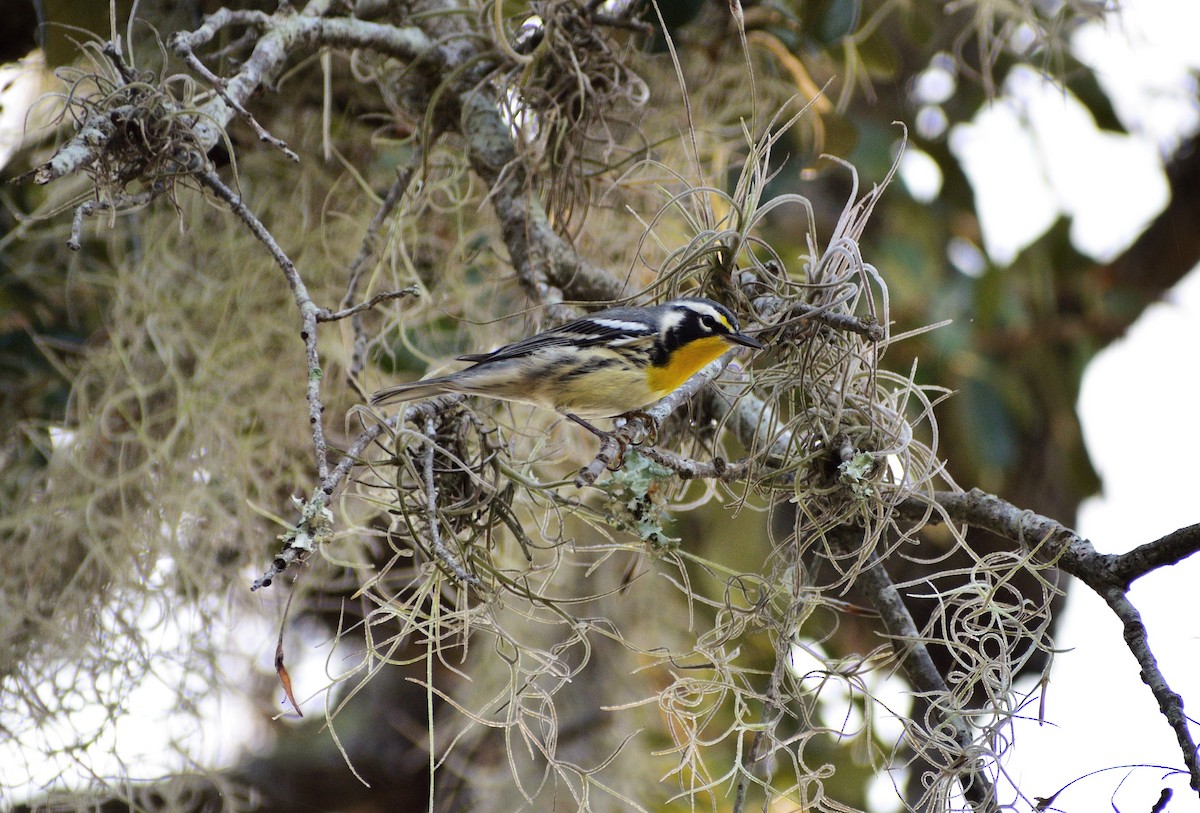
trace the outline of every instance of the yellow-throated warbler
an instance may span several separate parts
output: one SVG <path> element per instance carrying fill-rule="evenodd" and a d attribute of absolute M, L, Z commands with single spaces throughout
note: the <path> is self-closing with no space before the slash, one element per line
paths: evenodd
<path fill-rule="evenodd" d="M 422 399 L 448 393 L 479 395 L 552 409 L 599 434 L 603 434 L 584 419 L 615 417 L 642 409 L 681 386 L 691 376 L 734 344 L 763 350 L 761 342 L 740 332 L 736 317 L 725 306 L 704 298 L 684 298 L 649 307 L 619 307 L 603 310 L 483 354 L 463 355 L 458 360 L 474 362 L 469 368 L 448 375 L 389 387 L 374 393 L 371 404 Z"/>

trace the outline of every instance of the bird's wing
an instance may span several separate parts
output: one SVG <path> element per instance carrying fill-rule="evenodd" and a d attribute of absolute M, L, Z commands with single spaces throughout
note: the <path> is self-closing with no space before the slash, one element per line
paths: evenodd
<path fill-rule="evenodd" d="M 479 363 L 492 363 L 530 354 L 544 348 L 572 345 L 589 346 L 615 341 L 620 342 L 621 337 L 627 337 L 626 344 L 654 337 L 655 330 L 635 320 L 617 318 L 621 309 L 613 309 L 569 322 L 557 327 L 504 346 L 488 353 L 461 355 L 458 360 Z"/>

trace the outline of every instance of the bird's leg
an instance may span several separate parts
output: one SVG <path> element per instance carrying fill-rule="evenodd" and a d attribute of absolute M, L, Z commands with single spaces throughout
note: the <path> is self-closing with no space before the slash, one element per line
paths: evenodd
<path fill-rule="evenodd" d="M 567 418 L 602 439 L 612 434 L 599 429 L 589 422 L 570 412 L 563 412 L 562 414 Z"/>
<path fill-rule="evenodd" d="M 567 418 L 586 429 L 601 439 L 602 443 L 602 451 L 604 441 L 610 441 L 616 444 L 618 449 L 612 460 L 606 466 L 613 471 L 620 469 L 629 442 L 614 432 L 606 432 L 596 427 L 573 413 L 563 412 L 562 414 Z"/>

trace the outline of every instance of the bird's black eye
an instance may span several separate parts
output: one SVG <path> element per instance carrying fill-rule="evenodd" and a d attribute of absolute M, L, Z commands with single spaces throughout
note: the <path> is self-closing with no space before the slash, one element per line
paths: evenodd
<path fill-rule="evenodd" d="M 701 316 L 701 324 L 709 333 L 719 333 L 720 327 L 716 319 L 709 315 L 706 314 Z"/>

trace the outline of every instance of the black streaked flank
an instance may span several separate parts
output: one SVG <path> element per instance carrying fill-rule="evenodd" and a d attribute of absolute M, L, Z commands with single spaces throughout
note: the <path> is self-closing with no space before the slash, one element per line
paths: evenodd
<path fill-rule="evenodd" d="M 620 365 L 620 359 L 614 357 L 590 358 L 568 370 L 558 373 L 557 378 L 561 383 L 608 368 Z"/>

